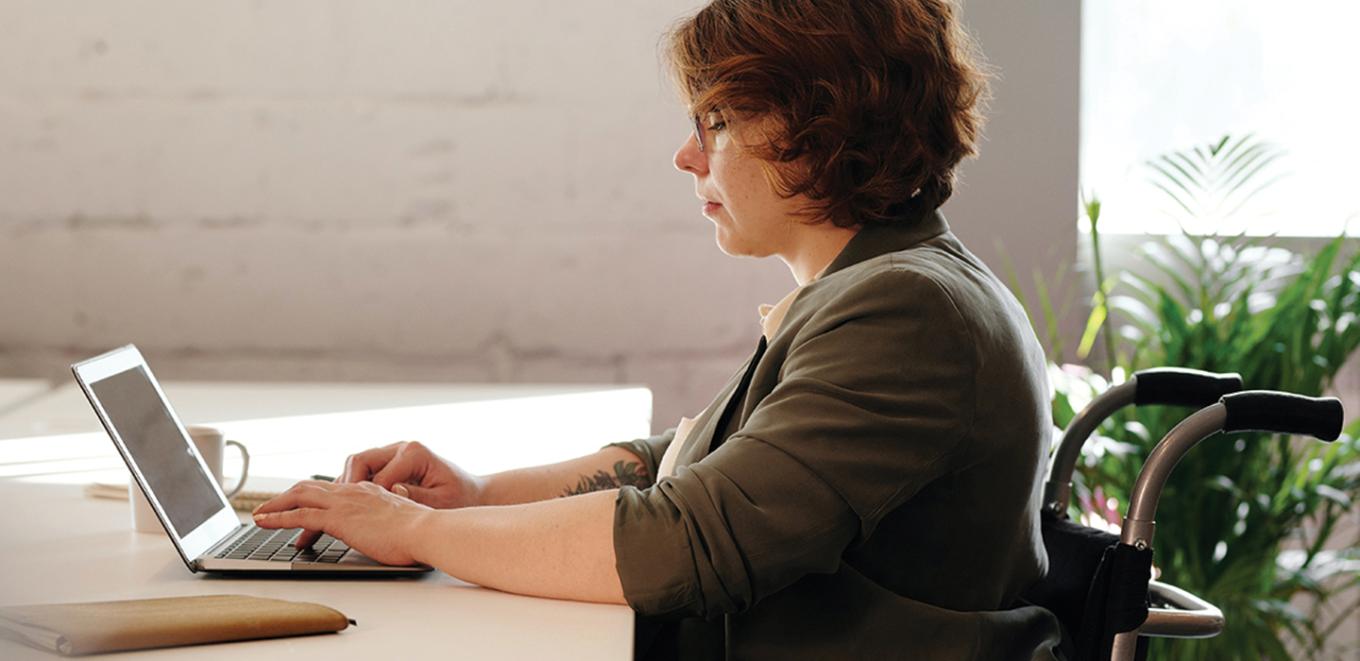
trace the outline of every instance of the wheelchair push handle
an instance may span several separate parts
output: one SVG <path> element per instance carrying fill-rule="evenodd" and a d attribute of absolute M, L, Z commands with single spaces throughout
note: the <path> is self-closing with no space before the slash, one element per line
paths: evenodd
<path fill-rule="evenodd" d="M 1267 391 L 1244 391 L 1223 396 L 1220 401 L 1225 408 L 1225 418 L 1223 429 L 1225 433 L 1256 431 L 1312 436 L 1317 439 L 1328 442 L 1336 440 L 1341 433 L 1344 411 L 1340 401 L 1333 397 L 1316 398 L 1290 393 Z"/>
<path fill-rule="evenodd" d="M 1083 445 L 1100 424 L 1117 411 L 1129 405 L 1180 405 L 1198 408 L 1217 403 L 1223 395 L 1242 389 L 1241 377 L 1234 373 L 1221 374 L 1185 368 L 1152 368 L 1135 372 L 1128 380 L 1098 396 L 1070 422 L 1055 452 L 1049 478 L 1044 488 L 1044 508 L 1058 516 L 1065 517 L 1071 494 L 1071 479 Z"/>
<path fill-rule="evenodd" d="M 1241 377 L 1238 373 L 1215 373 L 1192 369 L 1167 367 L 1142 370 L 1134 373 L 1136 384 L 1134 403 L 1138 405 L 1175 405 L 1201 408 L 1216 402 L 1225 395 L 1240 391 L 1243 385 Z"/>
<path fill-rule="evenodd" d="M 1202 440 L 1220 432 L 1230 433 L 1253 431 L 1306 435 L 1326 441 L 1333 441 L 1340 436 L 1344 411 L 1341 402 L 1333 397 L 1316 398 L 1278 391 L 1247 391 L 1223 396 L 1218 403 L 1201 409 L 1185 419 L 1168 433 L 1150 453 L 1139 474 L 1130 497 L 1130 504 L 1121 535 L 1121 541 L 1127 544 L 1145 547 L 1151 545 L 1157 504 L 1170 473 L 1183 456 Z"/>
<path fill-rule="evenodd" d="M 1172 429 L 1152 451 L 1139 474 L 1130 498 L 1130 505 L 1122 527 L 1119 545 L 1150 551 L 1155 529 L 1155 515 L 1159 498 L 1171 471 L 1183 456 L 1201 441 L 1220 432 L 1229 433 L 1256 431 L 1310 436 L 1325 441 L 1335 441 L 1341 433 L 1344 411 L 1341 402 L 1333 397 L 1316 398 L 1276 391 L 1247 391 L 1223 396 L 1217 403 L 1197 411 Z M 1189 605 L 1188 614 L 1150 608 L 1145 626 L 1147 635 L 1167 635 L 1193 637 L 1216 634 L 1222 627 L 1221 613 L 1211 605 L 1207 608 L 1190 600 L 1185 600 Z M 1138 630 L 1116 633 L 1113 644 L 1111 661 L 1122 661 L 1135 658 Z"/>

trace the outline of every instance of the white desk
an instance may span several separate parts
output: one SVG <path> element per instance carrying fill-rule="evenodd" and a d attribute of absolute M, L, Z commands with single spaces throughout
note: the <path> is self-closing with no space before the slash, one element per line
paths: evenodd
<path fill-rule="evenodd" d="M 132 657 L 220 658 L 227 650 L 270 658 L 421 658 L 433 655 L 479 658 L 631 659 L 633 615 L 627 607 L 537 599 L 506 594 L 464 584 L 438 572 L 417 579 L 301 580 L 219 578 L 189 573 L 164 535 L 130 532 L 128 502 L 86 498 L 81 491 L 85 482 L 125 480 L 127 474 L 102 431 L 0 441 L 0 605 L 231 593 L 317 602 L 339 609 L 359 624 L 340 634 L 137 652 Z M 419 437 L 437 451 L 480 473 L 587 453 L 608 442 L 647 434 L 651 395 L 644 388 L 506 387 L 453 387 L 440 394 L 417 387 L 377 388 L 334 386 L 164 383 L 164 388 L 186 421 L 216 422 L 231 436 L 244 439 L 252 448 L 252 474 L 300 477 L 322 470 L 337 470 L 345 454 L 389 440 Z M 95 421 L 81 395 L 61 391 L 3 417 L 0 425 L 33 425 L 47 412 L 64 415 L 72 405 Z M 0 639 L 0 659 L 49 659 L 55 656 Z M 290 405 L 305 416 L 250 420 L 251 412 L 283 413 Z M 78 416 L 48 418 L 46 429 L 66 431 Z M 283 476 L 258 480 L 253 487 L 268 488 L 288 483 Z M 365 411 L 344 410 L 365 405 L 399 406 Z"/>

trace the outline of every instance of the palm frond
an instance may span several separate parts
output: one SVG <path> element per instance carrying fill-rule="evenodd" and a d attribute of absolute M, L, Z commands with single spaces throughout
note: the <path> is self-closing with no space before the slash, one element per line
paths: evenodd
<path fill-rule="evenodd" d="M 1207 144 L 1158 156 L 1146 162 L 1150 182 L 1185 230 L 1179 235 L 1149 240 L 1140 246 L 1138 268 L 1108 278 L 1099 274 L 1092 310 L 1077 350 L 1084 356 L 1102 335 L 1120 344 L 1107 352 L 1123 372 L 1166 365 L 1241 373 L 1248 388 L 1284 390 L 1312 395 L 1323 393 L 1360 346 L 1360 253 L 1343 255 L 1344 235 L 1308 255 L 1294 254 L 1265 237 L 1201 234 L 1207 223 L 1243 214 L 1280 176 L 1283 151 L 1249 134 L 1223 137 Z M 1194 590 L 1222 608 L 1230 625 L 1223 635 L 1209 640 L 1153 644 L 1154 658 L 1287 658 L 1291 650 L 1317 653 L 1335 628 L 1326 613 L 1351 615 L 1360 609 L 1360 577 L 1338 573 L 1348 565 L 1335 558 L 1360 559 L 1359 539 L 1338 543 L 1339 524 L 1360 499 L 1360 421 L 1353 421 L 1342 439 L 1326 447 L 1278 435 L 1247 433 L 1206 440 L 1185 457 L 1168 478 L 1163 494 L 1170 507 L 1159 508 L 1156 559 L 1164 580 Z M 1134 479 L 1158 439 L 1188 413 L 1175 407 L 1139 407 L 1119 412 L 1098 431 L 1080 465 L 1076 482 L 1088 491 L 1097 485 L 1111 498 L 1126 504 Z M 1105 387 L 1096 372 L 1081 378 L 1065 371 L 1054 398 L 1054 421 L 1064 425 L 1089 396 Z M 1297 550 L 1289 567 L 1276 562 L 1284 545 Z M 1297 595 L 1308 595 L 1314 604 L 1304 611 L 1289 605 Z M 1094 257 L 1101 256 L 1097 232 L 1093 232 Z"/>

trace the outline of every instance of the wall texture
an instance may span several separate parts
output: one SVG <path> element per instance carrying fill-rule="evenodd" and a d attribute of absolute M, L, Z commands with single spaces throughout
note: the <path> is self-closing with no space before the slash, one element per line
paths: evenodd
<path fill-rule="evenodd" d="M 756 304 L 778 300 L 794 283 L 781 262 L 728 259 L 716 249 L 687 177 L 671 169 L 670 154 L 689 131 L 686 119 L 660 72 L 656 44 L 665 27 L 700 2 L 414 0 L 400 3 L 316 0 L 189 4 L 160 0 L 84 3 L 71 0 L 0 0 L 0 376 L 65 377 L 68 362 L 126 342 L 141 345 L 162 378 L 194 379 L 643 383 L 654 388 L 656 429 L 700 408 L 745 357 L 757 338 Z M 968 3 L 965 15 L 1000 74 L 982 159 L 967 165 L 957 199 L 945 209 L 959 234 L 990 262 L 1000 240 L 1019 271 L 1071 261 L 1077 168 L 1078 2 Z"/>

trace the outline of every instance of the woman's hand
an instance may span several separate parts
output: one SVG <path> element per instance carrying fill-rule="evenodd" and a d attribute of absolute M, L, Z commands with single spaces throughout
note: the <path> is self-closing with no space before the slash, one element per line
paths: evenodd
<path fill-rule="evenodd" d="M 477 477 L 442 459 L 418 442 L 408 441 L 373 449 L 351 456 L 347 459 L 344 471 L 337 482 L 342 483 L 372 482 L 384 488 L 436 509 L 447 509 L 479 505 L 483 482 Z"/>
<path fill-rule="evenodd" d="M 411 553 L 413 535 L 419 534 L 421 516 L 433 510 L 428 507 L 391 492 L 371 482 L 352 484 L 337 484 L 315 481 L 303 481 L 257 508 L 254 513 L 255 524 L 263 528 L 304 528 L 296 546 L 308 548 L 321 531 L 344 541 L 351 547 L 379 562 L 392 565 L 408 565 L 418 563 Z M 310 532 L 311 539 L 304 539 Z"/>
<path fill-rule="evenodd" d="M 347 458 L 344 470 L 336 484 L 346 484 L 370 482 L 403 497 L 435 509 L 447 509 L 479 505 L 483 484 L 481 479 L 442 459 L 418 442 L 407 441 L 365 451 Z M 306 526 L 295 544 L 300 548 L 309 548 L 322 532 Z M 341 537 L 346 543 L 351 541 L 347 538 Z"/>

